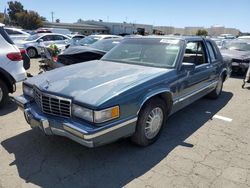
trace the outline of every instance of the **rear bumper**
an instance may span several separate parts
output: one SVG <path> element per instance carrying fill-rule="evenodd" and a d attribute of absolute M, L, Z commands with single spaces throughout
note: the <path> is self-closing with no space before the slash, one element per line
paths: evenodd
<path fill-rule="evenodd" d="M 28 99 L 23 96 L 19 96 L 14 98 L 18 106 L 24 113 L 25 118 L 28 124 L 33 128 L 39 127 L 46 135 L 57 135 L 66 137 L 83 145 L 90 148 L 106 144 L 112 142 L 121 138 L 131 136 L 135 131 L 137 117 L 133 118 L 110 125 L 106 125 L 103 127 L 89 126 L 86 124 L 80 123 L 70 119 L 57 118 L 49 116 L 47 116 L 38 110 L 36 105 Z"/>

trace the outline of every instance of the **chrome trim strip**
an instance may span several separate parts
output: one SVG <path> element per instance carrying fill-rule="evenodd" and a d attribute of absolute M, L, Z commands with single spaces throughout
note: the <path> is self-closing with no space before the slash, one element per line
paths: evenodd
<path fill-rule="evenodd" d="M 115 130 L 125 126 L 132 123 L 136 122 L 138 118 L 137 117 L 132 119 L 131 119 L 127 121 L 114 126 L 103 130 L 93 134 L 87 134 L 87 132 L 71 124 L 67 123 L 63 123 L 63 126 L 64 130 L 65 130 L 71 133 L 69 129 L 66 128 L 69 127 L 69 128 L 77 131 L 82 134 L 82 136 L 83 138 L 88 140 L 91 139 L 98 137 L 107 133 Z M 72 134 L 74 134 L 73 132 Z"/>
<path fill-rule="evenodd" d="M 195 95 L 200 92 L 210 87 L 212 87 L 212 86 L 217 84 L 219 82 L 217 81 L 214 82 L 206 86 L 191 93 L 186 95 L 183 97 L 181 97 L 175 100 L 174 101 L 173 105 L 174 105 L 187 99 L 190 97 L 193 97 L 191 96 Z"/>
<path fill-rule="evenodd" d="M 84 140 L 74 135 L 69 133 L 69 132 L 59 129 L 52 127 L 51 126 L 51 130 L 53 134 L 61 136 L 64 136 L 70 139 L 75 141 L 84 146 L 92 148 L 94 147 L 94 145 L 93 141 L 90 141 Z"/>
<path fill-rule="evenodd" d="M 36 92 L 40 94 L 42 96 L 40 97 L 44 96 L 46 97 L 58 99 L 60 101 L 63 100 L 61 101 L 66 101 L 70 103 L 69 106 L 69 112 L 70 114 L 69 115 L 71 116 L 67 117 L 69 116 L 65 116 L 61 115 L 61 116 L 50 113 L 46 113 L 43 108 L 43 104 L 42 99 L 43 98 L 39 98 L 40 102 L 41 102 L 41 106 L 40 107 L 43 113 L 48 114 L 54 116 L 68 118 L 73 117 L 72 116 L 72 100 L 67 98 L 65 98 L 58 96 L 46 93 L 47 92 L 44 92 L 37 87 L 38 86 L 33 86 L 33 90 L 34 94 L 35 95 L 36 95 Z M 59 106 L 60 106 L 60 102 L 59 101 Z M 40 105 L 38 104 L 37 104 L 38 106 Z M 34 96 L 34 97 L 35 100 L 35 96 Z"/>

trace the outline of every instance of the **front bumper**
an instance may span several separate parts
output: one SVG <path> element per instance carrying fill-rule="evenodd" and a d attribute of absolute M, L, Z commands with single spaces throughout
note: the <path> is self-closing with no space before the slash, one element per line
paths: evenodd
<path fill-rule="evenodd" d="M 112 142 L 121 138 L 131 136 L 135 132 L 137 117 L 131 118 L 124 121 L 119 122 L 106 125 L 102 127 L 91 126 L 87 124 L 80 123 L 71 119 L 62 118 L 54 117 L 47 115 L 43 114 L 38 108 L 35 103 L 23 96 L 19 96 L 14 98 L 14 99 L 18 106 L 24 113 L 25 118 L 28 124 L 33 128 L 39 127 L 46 135 L 57 135 L 66 137 L 79 143 L 85 146 L 90 148 L 106 144 Z"/>
<path fill-rule="evenodd" d="M 248 69 L 249 65 L 249 63 L 247 63 L 241 62 L 243 63 L 237 62 L 232 62 L 232 68 L 234 71 L 239 69 L 246 70 Z"/>

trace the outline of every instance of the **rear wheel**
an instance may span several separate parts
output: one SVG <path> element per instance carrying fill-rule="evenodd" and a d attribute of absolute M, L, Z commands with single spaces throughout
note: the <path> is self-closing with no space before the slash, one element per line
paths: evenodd
<path fill-rule="evenodd" d="M 208 95 L 209 98 L 216 99 L 221 95 L 223 86 L 223 81 L 224 81 L 222 76 L 220 76 L 220 77 L 217 84 L 216 88 L 209 94 Z"/>
<path fill-rule="evenodd" d="M 38 54 L 36 49 L 32 47 L 27 49 L 27 53 L 30 58 L 33 58 L 37 57 Z"/>
<path fill-rule="evenodd" d="M 0 81 L 0 108 L 4 106 L 7 102 L 9 97 L 8 96 L 8 89 L 5 83 L 1 80 Z"/>
<path fill-rule="evenodd" d="M 162 129 L 162 126 L 165 124 L 166 120 L 166 113 L 167 109 L 165 104 L 164 101 L 158 98 L 155 98 L 146 103 L 140 111 L 137 123 L 136 131 L 134 135 L 132 137 L 132 141 L 138 145 L 142 146 L 146 146 L 151 144 L 157 140 L 159 136 Z"/>

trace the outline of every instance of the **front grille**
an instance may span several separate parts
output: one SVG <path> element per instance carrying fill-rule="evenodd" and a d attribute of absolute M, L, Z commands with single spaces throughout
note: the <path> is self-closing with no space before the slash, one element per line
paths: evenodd
<path fill-rule="evenodd" d="M 45 114 L 53 115 L 61 117 L 67 117 L 67 118 L 71 116 L 71 100 L 55 96 L 48 94 L 42 93 L 38 88 L 34 88 L 34 97 L 35 101 L 37 104 Z"/>

